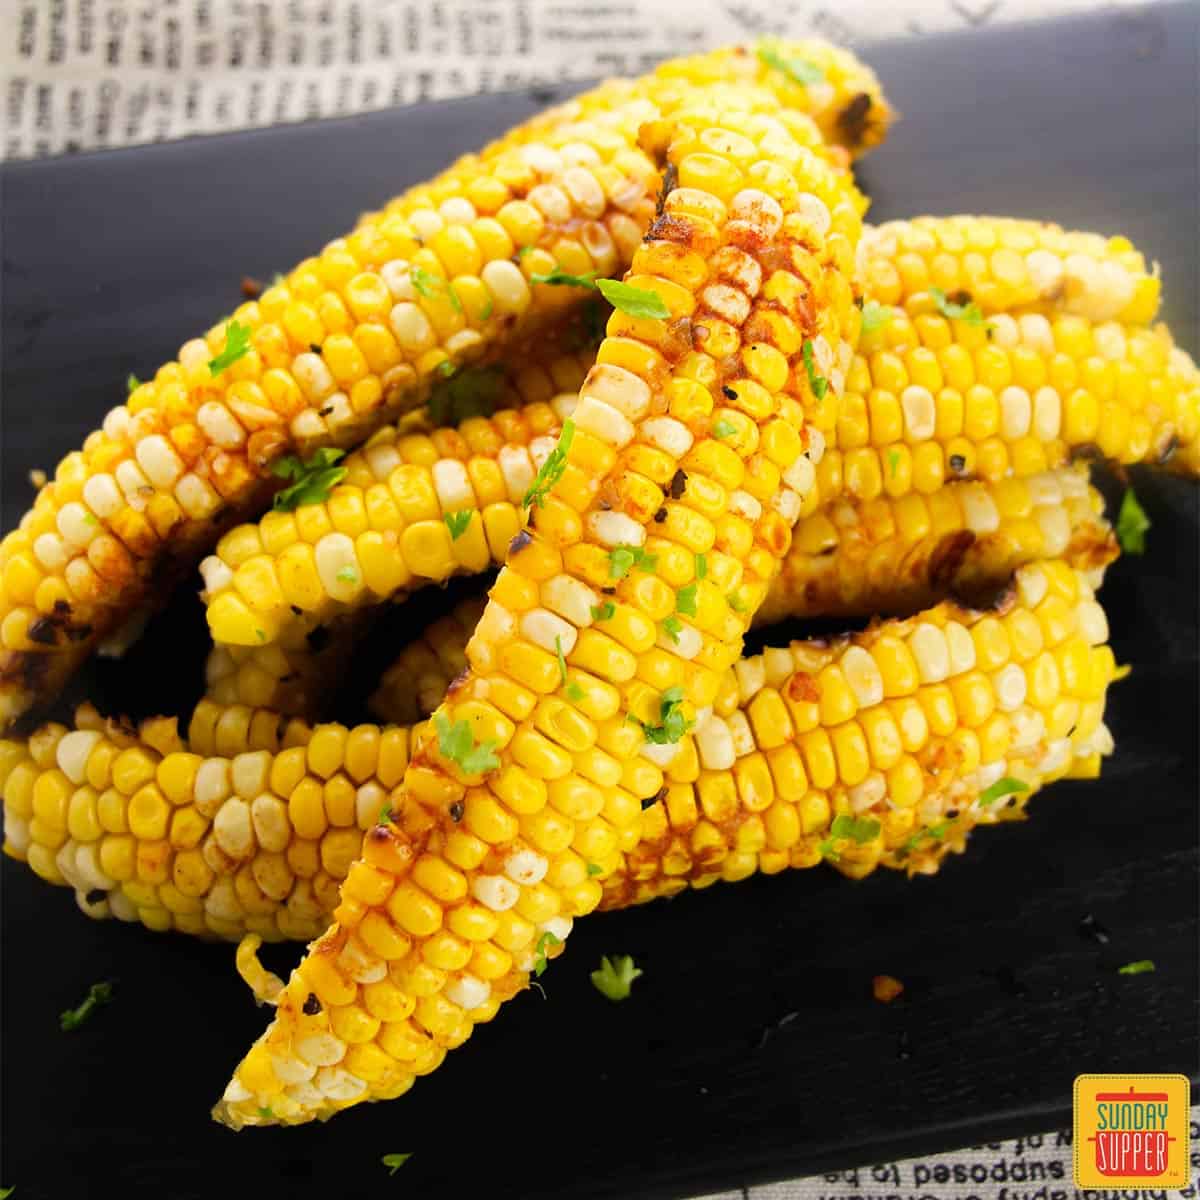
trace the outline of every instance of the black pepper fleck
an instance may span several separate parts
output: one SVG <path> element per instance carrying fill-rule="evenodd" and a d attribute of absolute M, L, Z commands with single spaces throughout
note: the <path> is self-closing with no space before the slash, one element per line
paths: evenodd
<path fill-rule="evenodd" d="M 449 808 L 449 815 L 456 824 L 462 820 L 464 813 L 464 803 L 460 800 L 452 803 Z"/>
<path fill-rule="evenodd" d="M 322 1010 L 322 1006 L 320 1001 L 316 994 L 310 992 L 305 1001 L 302 1007 L 303 1013 L 307 1015 L 312 1016 L 319 1014 Z"/>
<path fill-rule="evenodd" d="M 321 346 L 315 343 L 309 343 L 309 351 L 315 354 L 320 355 L 322 350 Z"/>
<path fill-rule="evenodd" d="M 656 523 L 663 523 L 666 519 L 668 514 L 666 509 L 663 507 L 656 511 L 653 518 Z"/>
<path fill-rule="evenodd" d="M 642 799 L 640 803 L 643 812 L 666 798 L 668 789 L 664 786 L 652 797 Z"/>
<path fill-rule="evenodd" d="M 107 898 L 108 892 L 103 889 L 98 888 L 87 891 L 85 898 L 85 902 L 90 905 L 99 903 Z"/>
<path fill-rule="evenodd" d="M 961 474 L 965 470 L 966 464 L 965 456 L 954 454 L 949 457 L 949 463 L 951 470 L 957 474 Z"/>
<path fill-rule="evenodd" d="M 669 494 L 672 499 L 678 499 L 682 497 L 687 483 L 687 474 L 681 469 L 677 469 L 672 478 L 669 485 Z"/>
<path fill-rule="evenodd" d="M 733 389 L 726 385 L 722 385 L 722 394 L 728 399 L 736 401 L 738 398 L 738 393 Z"/>

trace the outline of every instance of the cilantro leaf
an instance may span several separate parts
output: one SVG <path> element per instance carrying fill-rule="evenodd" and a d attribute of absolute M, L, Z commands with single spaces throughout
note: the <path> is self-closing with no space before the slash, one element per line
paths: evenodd
<path fill-rule="evenodd" d="M 598 272 L 589 272 L 583 275 L 575 275 L 564 272 L 556 266 L 552 271 L 545 273 L 537 272 L 531 273 L 528 281 L 532 284 L 544 284 L 554 286 L 569 286 L 593 289 L 597 287 L 596 280 Z"/>
<path fill-rule="evenodd" d="M 893 449 L 888 451 L 887 456 L 887 460 L 889 471 L 889 476 L 894 479 L 896 475 L 896 471 L 900 460 L 900 455 L 897 450 Z"/>
<path fill-rule="evenodd" d="M 60 1013 L 60 1029 L 65 1032 L 77 1030 L 89 1019 L 96 1008 L 111 1001 L 114 986 L 109 982 L 101 982 L 91 986 L 85 998 L 78 1007 Z"/>
<path fill-rule="evenodd" d="M 127 386 L 127 393 L 131 393 L 141 386 L 141 382 L 135 374 L 131 373 L 127 376 L 126 384 Z M 0 1200 L 4 1200 L 1 1195 Z"/>
<path fill-rule="evenodd" d="M 603 868 L 598 864 L 589 862 L 587 865 L 587 873 L 589 877 L 600 875 L 603 871 Z"/>
<path fill-rule="evenodd" d="M 967 324 L 974 327 L 984 327 L 990 325 L 984 318 L 978 304 L 968 298 L 965 302 L 955 302 L 950 300 L 943 289 L 933 286 L 930 291 L 939 312 L 949 319 L 962 320 Z"/>
<path fill-rule="evenodd" d="M 691 583 L 679 589 L 676 594 L 676 612 L 690 616 L 697 616 L 697 583 Z"/>
<path fill-rule="evenodd" d="M 544 502 L 551 488 L 557 484 L 565 472 L 567 464 L 567 455 L 572 443 L 575 429 L 574 422 L 568 419 L 564 422 L 558 442 L 555 447 L 547 457 L 522 501 L 523 506 L 531 508 L 541 506 Z"/>
<path fill-rule="evenodd" d="M 437 299 L 444 295 L 449 301 L 453 309 L 458 312 L 462 311 L 461 301 L 450 282 L 417 265 L 413 265 L 410 269 L 409 276 L 415 290 L 422 296 L 428 299 Z"/>
<path fill-rule="evenodd" d="M 548 947 L 561 945 L 563 941 L 547 929 L 542 934 L 535 947 L 535 956 L 533 968 L 534 975 L 540 978 L 548 965 L 547 952 Z"/>
<path fill-rule="evenodd" d="M 884 306 L 873 300 L 867 300 L 862 307 L 861 332 L 866 333 L 874 332 L 888 325 L 892 320 L 895 310 L 889 306 Z"/>
<path fill-rule="evenodd" d="M 560 677 L 560 683 L 564 685 L 567 683 L 567 674 L 565 658 L 562 647 L 561 636 L 556 634 L 555 641 L 555 646 Z"/>
<path fill-rule="evenodd" d="M 430 422 L 435 426 L 456 425 L 470 417 L 491 415 L 504 400 L 505 369 L 499 363 L 481 367 L 457 368 L 447 359 L 436 368 L 436 378 L 427 402 L 427 411 Z"/>
<path fill-rule="evenodd" d="M 1138 975 L 1148 973 L 1154 973 L 1156 969 L 1155 961 L 1146 959 L 1148 960 L 1138 960 L 1125 964 L 1118 968 L 1118 973 L 1122 975 Z"/>
<path fill-rule="evenodd" d="M 349 584 L 355 584 L 359 582 L 359 574 L 354 568 L 346 566 L 338 570 L 335 577 L 337 581 Z"/>
<path fill-rule="evenodd" d="M 474 510 L 468 509 L 444 513 L 443 519 L 451 535 L 451 540 L 455 541 L 465 533 L 474 515 Z"/>
<path fill-rule="evenodd" d="M 599 290 L 604 297 L 615 308 L 635 318 L 662 319 L 667 318 L 670 314 L 669 310 L 657 293 L 648 290 L 637 288 L 619 281 L 607 279 L 600 279 L 597 284 Z"/>
<path fill-rule="evenodd" d="M 611 619 L 615 614 L 615 604 L 611 601 L 604 601 L 600 606 L 591 606 L 591 615 L 594 621 L 602 621 Z"/>
<path fill-rule="evenodd" d="M 928 839 L 941 840 L 945 835 L 951 824 L 947 819 L 934 825 L 919 830 L 907 839 L 900 848 L 901 852 L 910 852 L 917 849 L 923 841 Z"/>
<path fill-rule="evenodd" d="M 566 685 L 565 694 L 567 698 L 573 702 L 578 703 L 582 701 L 586 698 L 586 694 L 584 690 L 577 682 L 571 681 Z"/>
<path fill-rule="evenodd" d="M 711 427 L 712 435 L 719 440 L 723 440 L 736 434 L 737 428 L 733 423 L 724 418 L 719 418 Z"/>
<path fill-rule="evenodd" d="M 493 752 L 496 744 L 491 741 L 475 744 L 468 721 L 462 720 L 452 723 L 444 713 L 438 712 L 435 717 L 435 729 L 437 734 L 439 750 L 443 757 L 454 763 L 468 776 L 481 775 L 498 768 L 501 763 Z"/>
<path fill-rule="evenodd" d="M 989 786 L 980 794 L 978 802 L 981 807 L 987 807 L 1002 797 L 1016 793 L 1023 793 L 1029 791 L 1029 785 L 1021 780 L 1010 777 L 1003 777 Z"/>
<path fill-rule="evenodd" d="M 274 1119 L 275 1115 L 269 1106 L 260 1106 L 258 1109 L 258 1114 L 261 1118 L 268 1119 Z"/>
<path fill-rule="evenodd" d="M 630 715 L 628 719 L 641 726 L 646 743 L 660 745 L 676 743 L 693 728 L 694 722 L 686 719 L 682 711 L 683 693 L 682 687 L 676 686 L 667 689 L 661 694 L 659 724 L 649 725 Z"/>
<path fill-rule="evenodd" d="M 662 621 L 662 627 L 665 632 L 675 644 L 679 644 L 679 636 L 682 630 L 682 624 L 675 616 L 669 616 Z"/>
<path fill-rule="evenodd" d="M 811 339 L 806 339 L 802 347 L 802 360 L 811 390 L 815 399 L 820 400 L 824 397 L 828 389 L 828 380 L 818 374 L 816 368 L 813 344 Z"/>
<path fill-rule="evenodd" d="M 590 974 L 591 981 L 598 991 L 611 1001 L 618 1002 L 629 997 L 633 981 L 644 973 L 634 965 L 633 957 L 626 955 L 615 955 L 611 957 L 602 955 L 600 968 Z"/>
<path fill-rule="evenodd" d="M 708 571 L 707 555 L 698 552 L 695 556 L 695 574 L 697 579 L 702 580 L 706 578 Z"/>
<path fill-rule="evenodd" d="M 15 1186 L 0 1188 L 0 1200 L 7 1200 L 15 1192 L 16 1188 Z"/>
<path fill-rule="evenodd" d="M 407 1153 L 393 1153 L 382 1156 L 381 1161 L 383 1165 L 389 1168 L 390 1174 L 394 1175 L 397 1170 L 412 1157 L 412 1152 Z"/>
<path fill-rule="evenodd" d="M 321 503 L 328 499 L 331 491 L 347 474 L 346 468 L 334 465 L 345 456 L 343 450 L 325 447 L 317 450 L 312 458 L 305 462 L 293 455 L 284 456 L 271 465 L 271 471 L 275 476 L 292 482 L 275 495 L 272 506 L 277 511 L 293 511 L 301 505 Z"/>
<path fill-rule="evenodd" d="M 730 608 L 739 613 L 745 613 L 747 609 L 746 605 L 734 589 L 726 595 L 725 599 Z"/>
<path fill-rule="evenodd" d="M 387 824 L 391 822 L 393 813 L 390 801 L 385 801 L 381 807 L 377 821 L 377 824 Z"/>
<path fill-rule="evenodd" d="M 756 48 L 757 57 L 768 67 L 779 71 L 795 83 L 803 87 L 824 81 L 824 71 L 816 64 L 803 58 L 785 58 L 775 42 L 762 40 Z"/>
<path fill-rule="evenodd" d="M 1132 488 L 1128 488 L 1125 492 L 1120 507 L 1116 524 L 1116 535 L 1123 552 L 1139 555 L 1145 552 L 1145 535 L 1151 527 L 1151 523 L 1141 506 Z"/>
<path fill-rule="evenodd" d="M 634 566 L 647 573 L 655 573 L 657 566 L 657 555 L 647 553 L 642 547 L 619 545 L 610 550 L 609 577 L 615 579 L 623 579 Z"/>
<path fill-rule="evenodd" d="M 211 376 L 215 377 L 250 351 L 251 328 L 232 319 L 226 325 L 226 339 L 224 349 L 208 362 Z"/>
<path fill-rule="evenodd" d="M 858 845 L 866 844 L 878 835 L 882 826 L 878 820 L 871 818 L 856 818 L 847 814 L 840 814 L 832 823 L 828 837 L 820 842 L 818 848 L 823 857 L 835 862 L 839 861 L 840 856 L 832 844 L 838 840 L 851 840 Z"/>

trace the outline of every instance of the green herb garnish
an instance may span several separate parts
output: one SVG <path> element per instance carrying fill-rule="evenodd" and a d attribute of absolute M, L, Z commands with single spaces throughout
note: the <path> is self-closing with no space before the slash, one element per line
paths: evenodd
<path fill-rule="evenodd" d="M 728 593 L 725 598 L 730 608 L 739 613 L 745 613 L 747 609 L 745 604 L 735 590 Z"/>
<path fill-rule="evenodd" d="M 611 957 L 602 955 L 600 968 L 589 975 L 593 984 L 609 1001 L 618 1002 L 629 997 L 633 981 L 644 973 L 640 968 L 635 967 L 633 957 L 626 955 L 615 955 Z"/>
<path fill-rule="evenodd" d="M 657 566 L 657 555 L 648 553 L 641 547 L 618 545 L 610 551 L 609 577 L 615 579 L 623 579 L 633 566 L 647 573 L 655 573 Z"/>
<path fill-rule="evenodd" d="M 662 621 L 662 627 L 664 631 L 670 638 L 674 644 L 679 644 L 679 636 L 683 627 L 681 622 L 675 616 L 669 616 Z"/>
<path fill-rule="evenodd" d="M 659 724 L 649 725 L 630 715 L 629 720 L 641 726 L 646 742 L 652 744 L 675 744 L 694 726 L 694 722 L 686 720 L 682 710 L 683 694 L 683 687 L 676 686 L 667 689 L 661 694 Z"/>
<path fill-rule="evenodd" d="M 131 394 L 135 390 L 141 386 L 141 382 L 135 374 L 131 373 L 127 377 L 126 383 L 127 385 L 127 392 Z M 2 1200 L 2 1196 L 0 1196 L 0 1200 Z"/>
<path fill-rule="evenodd" d="M 824 81 L 824 71 L 816 64 L 803 58 L 784 58 L 775 43 L 764 40 L 759 43 L 756 49 L 757 57 L 768 67 L 781 72 L 795 83 L 803 87 Z"/>
<path fill-rule="evenodd" d="M 560 684 L 565 685 L 567 682 L 567 675 L 566 664 L 561 642 L 561 636 L 556 635 L 555 640 L 555 646 L 560 676 Z"/>
<path fill-rule="evenodd" d="M 8 1200 L 8 1197 L 12 1196 L 16 1189 L 15 1185 L 10 1187 L 0 1188 L 0 1200 Z"/>
<path fill-rule="evenodd" d="M 978 802 L 981 807 L 987 807 L 1002 797 L 1016 793 L 1023 793 L 1029 791 L 1029 784 L 1011 777 L 1003 777 L 988 787 L 980 794 Z"/>
<path fill-rule="evenodd" d="M 943 289 L 933 286 L 930 291 L 939 312 L 948 319 L 963 320 L 966 324 L 976 327 L 983 327 L 990 324 L 985 321 L 978 305 L 971 299 L 964 303 L 951 301 Z"/>
<path fill-rule="evenodd" d="M 941 840 L 949 828 L 950 822 L 946 820 L 935 825 L 919 830 L 909 838 L 900 848 L 901 852 L 910 852 L 918 848 L 921 843 L 927 839 Z"/>
<path fill-rule="evenodd" d="M 354 568 L 348 567 L 343 567 L 337 572 L 335 577 L 337 581 L 349 584 L 355 584 L 359 582 L 359 574 Z"/>
<path fill-rule="evenodd" d="M 439 277 L 417 265 L 410 267 L 410 278 L 414 288 L 419 294 L 428 299 L 437 298 L 440 294 L 445 294 L 451 305 L 458 312 L 462 311 L 461 301 L 450 282 Z"/>
<path fill-rule="evenodd" d="M 562 944 L 562 940 L 547 929 L 542 934 L 536 945 L 533 969 L 535 977 L 540 977 L 544 972 L 548 964 L 547 955 L 547 948 L 551 946 L 557 946 Z"/>
<path fill-rule="evenodd" d="M 211 375 L 215 377 L 250 351 L 251 328 L 247 325 L 243 325 L 233 319 L 226 324 L 226 339 L 224 349 L 208 363 Z"/>
<path fill-rule="evenodd" d="M 894 314 L 894 309 L 889 306 L 884 306 L 873 300 L 869 300 L 864 303 L 861 312 L 861 332 L 866 333 L 874 332 L 889 324 Z"/>
<path fill-rule="evenodd" d="M 564 423 L 558 442 L 543 463 L 533 483 L 525 495 L 522 502 L 525 507 L 538 507 L 543 504 L 551 488 L 557 484 L 565 472 L 567 464 L 567 455 L 573 440 L 575 428 L 573 421 L 567 419 Z"/>
<path fill-rule="evenodd" d="M 501 763 L 493 752 L 497 743 L 490 741 L 476 745 L 468 721 L 462 720 L 452 723 L 444 713 L 438 712 L 435 717 L 435 727 L 438 739 L 439 750 L 443 757 L 454 763 L 468 776 L 480 775 L 498 768 Z"/>
<path fill-rule="evenodd" d="M 390 1174 L 394 1175 L 397 1170 L 412 1157 L 412 1152 L 407 1153 L 393 1153 L 382 1156 L 381 1161 L 383 1165 L 389 1168 Z"/>
<path fill-rule="evenodd" d="M 582 701 L 586 698 L 586 694 L 583 688 L 575 681 L 571 681 L 566 685 L 565 694 L 569 700 L 578 703 Z"/>
<path fill-rule="evenodd" d="M 273 1120 L 275 1116 L 272 1109 L 268 1106 L 259 1106 L 258 1113 L 259 1117 L 264 1119 Z"/>
<path fill-rule="evenodd" d="M 896 474 L 897 467 L 900 460 L 900 455 L 898 451 L 893 449 L 888 451 L 887 456 L 887 460 L 889 471 L 889 476 L 894 479 Z"/>
<path fill-rule="evenodd" d="M 489 416 L 495 411 L 503 400 L 505 375 L 504 368 L 497 364 L 484 367 L 458 367 L 444 359 L 435 370 L 436 377 L 427 405 L 429 421 L 436 426 L 456 425 L 470 417 Z"/>
<path fill-rule="evenodd" d="M 848 839 L 859 845 L 870 842 L 879 834 L 881 827 L 879 820 L 871 818 L 856 818 L 846 814 L 842 814 L 835 818 L 831 826 L 829 836 L 820 842 L 818 848 L 822 856 L 834 862 L 839 861 L 840 856 L 832 844 L 837 840 Z"/>
<path fill-rule="evenodd" d="M 602 621 L 611 619 L 615 614 L 615 604 L 611 601 L 605 601 L 600 605 L 591 607 L 591 615 L 594 621 Z"/>
<path fill-rule="evenodd" d="M 597 282 L 597 287 L 606 300 L 615 308 L 635 318 L 662 319 L 667 318 L 670 314 L 669 310 L 657 293 L 648 290 L 637 288 L 616 280 L 602 279 Z"/>
<path fill-rule="evenodd" d="M 678 590 L 676 594 L 676 612 L 686 615 L 693 616 L 697 615 L 697 583 L 692 583 Z"/>
<path fill-rule="evenodd" d="M 331 491 L 347 474 L 346 468 L 335 465 L 344 457 L 344 450 L 326 447 L 317 450 L 306 463 L 294 455 L 284 456 L 271 465 L 271 473 L 277 477 L 291 482 L 276 494 L 273 501 L 275 511 L 293 511 L 301 505 L 322 503 L 328 499 Z"/>
<path fill-rule="evenodd" d="M 803 343 L 802 352 L 803 363 L 810 387 L 815 399 L 820 400 L 824 397 L 828 388 L 828 381 L 817 373 L 812 340 L 808 339 Z"/>
<path fill-rule="evenodd" d="M 714 437 L 720 440 L 723 440 L 736 434 L 737 428 L 733 423 L 724 418 L 720 418 L 711 426 L 711 431 Z"/>
<path fill-rule="evenodd" d="M 535 272 L 530 275 L 529 280 L 530 284 L 544 284 L 552 286 L 569 286 L 593 289 L 597 287 L 596 280 L 598 272 L 593 271 L 583 275 L 575 275 L 564 272 L 560 268 L 556 267 L 547 273 Z"/>
<path fill-rule="evenodd" d="M 695 575 L 698 580 L 702 580 L 706 578 L 708 569 L 707 558 L 705 554 L 698 552 L 695 556 Z"/>
<path fill-rule="evenodd" d="M 444 513 L 443 519 L 451 535 L 452 541 L 458 540 L 465 532 L 470 524 L 475 510 L 466 509 Z"/>
<path fill-rule="evenodd" d="M 91 986 L 86 997 L 78 1007 L 60 1013 L 60 1027 L 63 1032 L 75 1031 L 89 1019 L 96 1008 L 111 1001 L 113 990 L 112 983 L 102 982 Z"/>
<path fill-rule="evenodd" d="M 587 873 L 589 877 L 593 877 L 602 873 L 603 869 L 599 864 L 589 862 L 587 865 Z"/>
<path fill-rule="evenodd" d="M 378 818 L 377 824 L 389 824 L 392 818 L 392 809 L 390 801 L 385 801 L 381 807 Z"/>
<path fill-rule="evenodd" d="M 1116 534 L 1122 550 L 1128 553 L 1139 555 L 1145 552 L 1145 535 L 1151 527 L 1151 523 L 1131 487 L 1124 492 L 1116 524 Z"/>
<path fill-rule="evenodd" d="M 1155 972 L 1156 966 L 1153 960 L 1138 960 L 1123 965 L 1118 968 L 1118 973 L 1122 975 L 1137 975 Z"/>

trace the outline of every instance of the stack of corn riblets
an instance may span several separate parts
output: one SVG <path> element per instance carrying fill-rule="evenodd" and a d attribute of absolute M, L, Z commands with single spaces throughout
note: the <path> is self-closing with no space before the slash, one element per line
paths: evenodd
<path fill-rule="evenodd" d="M 827 862 L 856 878 L 880 865 L 929 873 L 978 826 L 1017 817 L 1043 783 L 1096 774 L 1113 741 L 1103 721 L 1106 687 L 1118 674 L 1095 592 L 1117 545 L 1080 457 L 1197 469 L 1200 376 L 1155 318 L 1159 282 L 1129 243 L 1020 220 L 924 218 L 864 230 L 849 160 L 884 137 L 891 115 L 873 75 L 845 52 L 804 41 L 673 61 L 641 81 L 609 83 L 543 115 L 364 219 L 141 383 L 57 473 L 0 548 L 0 719 L 8 724 L 47 701 L 98 642 L 123 636 L 201 559 L 212 649 L 207 694 L 181 738 L 172 719 L 129 725 L 88 708 L 0 745 L 6 853 L 74 893 L 86 914 L 241 941 L 237 967 L 277 1016 L 236 1070 L 215 1114 L 229 1125 L 296 1123 L 404 1092 L 563 949 L 576 917 L 714 883 Z M 422 586 L 500 567 L 488 594 L 434 625 L 384 672 L 371 703 L 380 725 L 317 724 L 333 666 L 349 659 L 377 611 Z M 877 618 L 864 632 L 740 656 L 750 622 L 826 615 Z M 257 964 L 260 939 L 316 939 L 286 986 Z"/>

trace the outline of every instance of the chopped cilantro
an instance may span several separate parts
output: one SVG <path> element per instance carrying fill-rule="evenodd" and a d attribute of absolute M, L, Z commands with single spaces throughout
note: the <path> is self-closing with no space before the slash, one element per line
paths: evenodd
<path fill-rule="evenodd" d="M 802 348 L 802 360 L 811 390 L 815 399 L 820 400 L 824 397 L 828 388 L 828 381 L 817 373 L 812 339 L 806 339 Z"/>
<path fill-rule="evenodd" d="M 692 583 L 678 590 L 676 594 L 676 612 L 686 615 L 693 616 L 697 615 L 697 583 Z"/>
<path fill-rule="evenodd" d="M 599 864 L 589 862 L 587 865 L 587 873 L 589 877 L 593 877 L 602 873 L 603 869 Z"/>
<path fill-rule="evenodd" d="M 450 533 L 453 542 L 459 539 L 465 532 L 470 524 L 475 510 L 466 509 L 444 513 L 443 519 Z"/>
<path fill-rule="evenodd" d="M 1002 797 L 1016 793 L 1021 793 L 1029 791 L 1029 785 L 1023 781 L 1010 777 L 1003 777 L 988 787 L 980 794 L 978 802 L 981 807 L 987 807 Z"/>
<path fill-rule="evenodd" d="M 16 1189 L 15 1185 L 8 1187 L 0 1188 L 0 1200 L 8 1200 L 8 1197 L 12 1196 Z"/>
<path fill-rule="evenodd" d="M 848 839 L 859 845 L 870 842 L 879 834 L 881 827 L 879 820 L 871 818 L 856 818 L 846 814 L 842 814 L 835 818 L 830 828 L 829 836 L 820 842 L 818 848 L 822 856 L 834 862 L 839 861 L 840 856 L 832 844 L 837 840 Z"/>
<path fill-rule="evenodd" d="M 604 601 L 600 606 L 591 606 L 591 615 L 594 621 L 602 621 L 611 619 L 615 614 L 615 604 L 611 601 Z"/>
<path fill-rule="evenodd" d="M 272 1109 L 268 1106 L 260 1106 L 258 1110 L 258 1115 L 264 1119 L 273 1120 L 275 1116 Z"/>
<path fill-rule="evenodd" d="M 301 505 L 321 503 L 328 499 L 331 491 L 347 474 L 346 468 L 334 465 L 345 455 L 343 450 L 325 447 L 317 450 L 311 459 L 305 462 L 293 455 L 284 456 L 271 466 L 271 472 L 277 477 L 291 482 L 274 496 L 273 507 L 276 511 L 293 511 Z"/>
<path fill-rule="evenodd" d="M 342 568 L 337 572 L 335 577 L 337 581 L 349 584 L 355 584 L 359 582 L 359 574 L 354 568 L 346 566 Z"/>
<path fill-rule="evenodd" d="M 611 957 L 602 955 L 600 968 L 589 975 L 593 984 L 609 1001 L 618 1002 L 628 998 L 633 981 L 644 973 L 634 965 L 633 957 L 626 955 L 615 955 Z"/>
<path fill-rule="evenodd" d="M 948 319 L 963 320 L 966 324 L 976 327 L 984 327 L 990 324 L 985 321 L 978 304 L 968 298 L 965 303 L 951 301 L 944 290 L 934 286 L 930 291 L 939 312 Z"/>
<path fill-rule="evenodd" d="M 583 275 L 575 275 L 564 272 L 557 267 L 547 273 L 535 272 L 530 275 L 529 280 L 530 284 L 544 284 L 552 286 L 570 286 L 594 289 L 598 286 L 595 281 L 598 273 L 593 271 Z"/>
<path fill-rule="evenodd" d="M 695 574 L 697 579 L 702 580 L 706 578 L 708 569 L 707 556 L 702 553 L 695 554 Z"/>
<path fill-rule="evenodd" d="M 127 392 L 131 393 L 141 386 L 141 382 L 135 374 L 131 373 L 127 376 L 126 385 L 127 383 Z"/>
<path fill-rule="evenodd" d="M 1137 555 L 1143 554 L 1145 550 L 1145 535 L 1151 527 L 1151 523 L 1141 506 L 1132 488 L 1128 488 L 1125 492 L 1120 507 L 1116 524 L 1116 535 L 1123 551 Z"/>
<path fill-rule="evenodd" d="M 435 370 L 436 377 L 427 404 L 427 410 L 430 422 L 436 426 L 455 425 L 470 417 L 491 415 L 499 406 L 504 397 L 505 372 L 503 367 L 497 364 L 481 367 L 457 368 L 445 359 Z"/>
<path fill-rule="evenodd" d="M 610 551 L 609 577 L 615 579 L 623 579 L 634 566 L 647 573 L 655 573 L 657 566 L 657 555 L 648 553 L 641 547 L 618 545 Z"/>
<path fill-rule="evenodd" d="M 390 801 L 385 801 L 381 807 L 377 822 L 379 824 L 385 824 L 390 823 L 392 816 L 392 810 Z"/>
<path fill-rule="evenodd" d="M 888 451 L 887 456 L 887 460 L 890 478 L 894 479 L 896 475 L 896 471 L 900 460 L 900 455 L 897 450 L 893 449 Z"/>
<path fill-rule="evenodd" d="M 1138 960 L 1125 964 L 1118 968 L 1118 973 L 1122 975 L 1138 975 L 1148 973 L 1154 973 L 1156 969 L 1155 961 L 1146 959 L 1148 960 Z"/>
<path fill-rule="evenodd" d="M 662 627 L 665 633 L 669 636 L 673 643 L 678 644 L 680 632 L 682 631 L 682 624 L 675 616 L 669 616 L 662 621 Z"/>
<path fill-rule="evenodd" d="M 444 378 L 448 378 L 456 374 L 457 368 L 453 361 L 447 358 L 439 362 L 434 369 L 437 374 Z"/>
<path fill-rule="evenodd" d="M 410 267 L 410 279 L 415 290 L 422 296 L 428 299 L 434 299 L 444 294 L 456 312 L 462 312 L 461 302 L 451 283 L 417 265 Z"/>
<path fill-rule="evenodd" d="M 232 319 L 226 325 L 226 339 L 224 349 L 208 363 L 211 375 L 215 377 L 250 351 L 251 328 Z"/>
<path fill-rule="evenodd" d="M 561 945 L 563 941 L 547 929 L 542 933 L 535 947 L 535 958 L 533 968 L 534 976 L 540 978 L 548 965 L 547 952 L 548 947 Z"/>
<path fill-rule="evenodd" d="M 661 694 L 659 724 L 647 725 L 631 715 L 628 719 L 641 726 L 646 742 L 659 745 L 677 743 L 695 724 L 685 718 L 682 710 L 683 694 L 683 687 L 676 686 L 667 689 Z"/>
<path fill-rule="evenodd" d="M 934 825 L 919 830 L 907 839 L 899 849 L 903 852 L 910 852 L 916 850 L 925 839 L 941 840 L 949 828 L 950 822 L 945 820 Z"/>
<path fill-rule="evenodd" d="M 824 72 L 817 64 L 802 58 L 786 58 L 780 51 L 777 44 L 763 39 L 756 48 L 757 56 L 762 63 L 771 69 L 778 70 L 795 83 L 803 87 L 824 81 Z"/>
<path fill-rule="evenodd" d="M 407 1153 L 393 1153 L 382 1156 L 381 1161 L 383 1165 L 389 1168 L 390 1174 L 394 1175 L 397 1170 L 412 1157 L 412 1152 Z"/>
<path fill-rule="evenodd" d="M 60 1013 L 60 1029 L 65 1032 L 75 1031 L 89 1019 L 96 1008 L 111 1001 L 113 988 L 110 982 L 102 982 L 91 986 L 86 997 L 78 1007 Z"/>
<path fill-rule="evenodd" d="M 522 502 L 525 507 L 538 507 L 543 504 L 551 488 L 557 484 L 565 472 L 567 464 L 567 455 L 572 443 L 575 429 L 574 422 L 568 419 L 564 422 L 559 441 L 543 463 L 533 483 L 525 495 Z"/>
<path fill-rule="evenodd" d="M 728 592 L 725 598 L 730 608 L 739 613 L 745 613 L 747 610 L 745 604 L 735 590 Z"/>
<path fill-rule="evenodd" d="M 720 418 L 712 425 L 711 430 L 714 437 L 720 440 L 723 440 L 736 434 L 737 428 L 733 423 L 724 418 Z"/>
<path fill-rule="evenodd" d="M 867 300 L 862 307 L 861 332 L 870 333 L 878 330 L 889 324 L 894 314 L 894 310 L 889 306 L 884 306 L 873 300 Z"/>
<path fill-rule="evenodd" d="M 561 642 L 561 636 L 556 635 L 555 640 L 555 646 L 560 677 L 560 683 L 564 685 L 567 683 L 567 677 L 566 664 Z"/>
<path fill-rule="evenodd" d="M 482 321 L 488 320 L 492 315 L 494 311 L 494 300 L 489 296 L 483 307 L 479 312 L 478 319 Z"/>
<path fill-rule="evenodd" d="M 648 290 L 637 288 L 616 280 L 600 279 L 597 284 L 599 291 L 616 309 L 636 318 L 661 319 L 667 318 L 670 314 L 669 310 L 657 293 Z"/>
<path fill-rule="evenodd" d="M 444 713 L 438 711 L 434 721 L 440 753 L 448 760 L 454 763 L 468 776 L 479 775 L 499 768 L 500 762 L 493 752 L 496 743 L 491 741 L 475 744 L 470 725 L 463 719 L 452 724 Z"/>
<path fill-rule="evenodd" d="M 583 701 L 587 697 L 584 690 L 576 681 L 571 681 L 566 685 L 565 693 L 568 699 L 576 703 Z"/>

